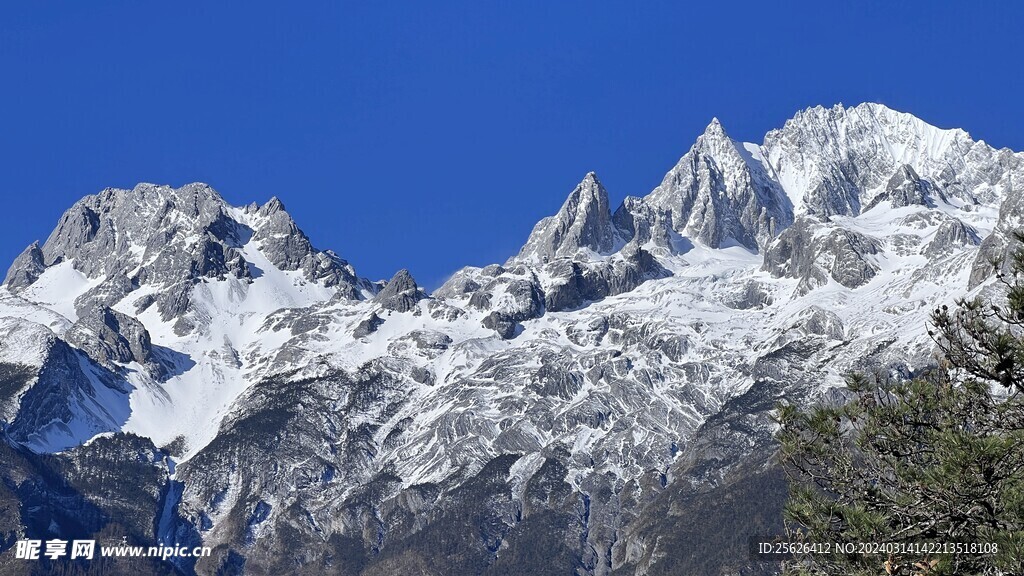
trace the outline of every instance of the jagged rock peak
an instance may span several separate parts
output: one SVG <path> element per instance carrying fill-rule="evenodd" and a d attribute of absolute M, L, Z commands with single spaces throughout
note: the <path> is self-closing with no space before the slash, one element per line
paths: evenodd
<path fill-rule="evenodd" d="M 191 183 L 176 189 L 167 186 L 142 183 L 129 190 L 109 188 L 80 200 L 65 212 L 53 232 L 41 248 L 46 267 L 65 260 L 74 260 L 76 269 L 92 279 L 108 275 L 129 265 L 161 260 L 160 255 L 198 245 L 197 251 L 204 252 L 208 243 L 229 243 L 237 233 L 237 225 L 228 214 L 229 207 L 215 190 L 203 183 Z M 203 262 L 197 262 L 200 269 L 204 268 Z"/>
<path fill-rule="evenodd" d="M 765 137 L 761 152 L 772 172 L 792 200 L 797 212 L 827 217 L 838 215 L 854 216 L 862 212 L 872 199 L 873 191 L 882 188 L 893 174 L 903 166 L 910 166 L 918 177 L 929 182 L 946 196 L 970 203 L 994 203 L 996 199 L 993 185 L 1005 171 L 1006 157 L 982 142 L 974 142 L 964 130 L 937 128 L 910 114 L 899 112 L 877 103 L 866 103 L 853 107 L 835 106 L 831 108 L 817 106 L 799 112 L 780 129 L 770 131 Z"/>
<path fill-rule="evenodd" d="M 405 312 L 413 309 L 418 301 L 426 297 L 420 289 L 408 269 L 400 269 L 376 296 L 374 300 L 380 303 L 382 307 L 399 312 Z"/>
<path fill-rule="evenodd" d="M 713 117 L 707 126 L 704 132 L 704 135 L 718 135 L 725 136 L 726 134 L 724 129 L 720 121 L 717 117 Z"/>
<path fill-rule="evenodd" d="M 4 283 L 15 293 L 28 289 L 50 268 L 59 265 L 70 267 L 96 284 L 73 302 L 80 316 L 99 306 L 113 306 L 144 285 L 155 287 L 145 304 L 136 305 L 136 313 L 155 302 L 163 320 L 182 319 L 189 310 L 192 287 L 201 280 L 222 280 L 233 278 L 248 283 L 263 273 L 246 259 L 257 251 L 282 271 L 301 271 L 306 279 L 336 289 L 340 299 L 361 299 L 363 294 L 377 292 L 372 283 L 357 277 L 351 266 L 331 252 L 316 250 L 290 217 L 279 200 L 273 199 L 257 210 L 232 208 L 209 184 L 193 183 L 178 187 L 141 183 L 130 189 L 109 188 L 81 199 L 66 211 L 45 243 L 32 245 L 13 264 Z M 182 324 L 179 331 L 191 329 Z"/>
<path fill-rule="evenodd" d="M 809 107 L 797 112 L 794 117 L 786 121 L 782 130 L 792 127 L 811 127 L 815 125 L 824 128 L 857 121 L 874 124 L 877 130 L 889 136 L 899 139 L 929 138 L 939 136 L 971 138 L 967 132 L 958 128 L 946 129 L 937 127 L 909 113 L 900 111 L 878 102 L 864 102 L 853 106 L 848 106 L 838 103 L 829 108 L 820 105 Z M 900 150 L 892 150 L 893 155 L 898 155 Z"/>
<path fill-rule="evenodd" d="M 581 250 L 587 249 L 599 253 L 608 253 L 614 248 L 616 237 L 615 229 L 612 223 L 607 191 L 593 172 L 589 172 L 568 197 L 556 215 L 542 219 L 534 228 L 528 240 L 518 255 L 509 261 L 541 263 L 557 258 L 574 256 Z"/>
<path fill-rule="evenodd" d="M 46 268 L 42 251 L 38 241 L 34 241 L 31 245 L 24 250 L 14 261 L 8 271 L 3 284 L 10 289 L 16 291 L 34 283 Z"/>
<path fill-rule="evenodd" d="M 744 144 L 735 141 L 728 135 L 724 127 L 717 117 L 713 117 L 703 132 L 696 140 L 690 151 L 696 151 L 713 156 L 720 155 L 734 155 L 741 158 L 743 157 L 739 150 Z"/>
<path fill-rule="evenodd" d="M 135 361 L 142 365 L 157 366 L 152 356 L 151 339 L 147 330 L 137 319 L 107 307 L 101 306 L 80 318 L 64 337 L 67 341 L 78 348 L 86 351 L 90 357 L 107 366 L 112 362 L 123 363 Z"/>
<path fill-rule="evenodd" d="M 716 248 L 736 243 L 755 251 L 762 248 L 780 231 L 793 221 L 792 207 L 783 190 L 765 168 L 755 145 L 748 146 L 730 139 L 718 119 L 714 118 L 690 149 L 666 175 L 659 186 L 643 199 L 644 203 L 653 208 L 655 213 L 671 214 L 672 225 L 679 234 L 698 240 L 709 247 Z"/>
<path fill-rule="evenodd" d="M 265 217 L 280 212 L 286 212 L 286 209 L 283 203 L 278 197 L 274 196 L 267 203 L 260 207 L 257 213 L 261 216 Z"/>
<path fill-rule="evenodd" d="M 880 193 L 864 208 L 865 213 L 883 200 L 888 200 L 892 208 L 897 208 L 915 205 L 934 205 L 933 192 L 929 183 L 921 179 L 911 165 L 904 164 L 894 173 L 885 186 L 884 190 Z"/>

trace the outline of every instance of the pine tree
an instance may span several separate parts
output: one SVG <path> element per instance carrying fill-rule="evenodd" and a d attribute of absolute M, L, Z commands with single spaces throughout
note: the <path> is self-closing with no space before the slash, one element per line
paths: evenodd
<path fill-rule="evenodd" d="M 895 381 L 863 375 L 849 376 L 845 401 L 806 409 L 784 404 L 778 410 L 780 458 L 790 480 L 790 496 L 784 512 L 790 539 L 831 545 L 830 553 L 799 554 L 784 567 L 787 574 L 857 575 L 1024 574 L 1024 286 L 1018 277 L 1024 269 L 1024 253 L 1013 256 L 1013 275 L 996 274 L 1006 295 L 1004 307 L 978 299 L 958 301 L 953 308 L 944 306 L 932 312 L 932 336 L 939 349 L 938 366 L 910 381 Z M 866 554 L 862 545 L 891 542 L 903 547 Z M 995 554 L 970 553 L 970 544 L 981 545 Z M 854 553 L 838 553 L 836 544 L 853 544 Z M 936 544 L 944 547 L 943 553 L 928 553 Z"/>

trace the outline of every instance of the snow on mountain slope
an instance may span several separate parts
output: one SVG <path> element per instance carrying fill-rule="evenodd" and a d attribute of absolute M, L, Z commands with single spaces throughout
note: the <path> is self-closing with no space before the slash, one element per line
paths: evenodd
<path fill-rule="evenodd" d="M 659 547 L 658 542 L 620 541 L 636 502 L 647 502 L 674 483 L 709 490 L 771 449 L 769 410 L 779 398 L 808 402 L 839 386 L 850 370 L 871 369 L 907 377 L 934 361 L 926 327 L 932 309 L 991 286 L 991 259 L 1003 260 L 1024 217 L 1024 157 L 876 104 L 804 110 L 758 144 L 735 142 L 716 119 L 649 195 L 628 198 L 614 211 L 596 174 L 588 173 L 556 214 L 539 222 L 519 252 L 502 265 L 463 268 L 429 296 L 404 269 L 386 283 L 364 280 L 336 253 L 316 249 L 278 200 L 232 208 L 206 184 L 106 189 L 71 206 L 45 244 L 34 243 L 14 262 L 0 291 L 0 419 L 9 440 L 38 452 L 62 451 L 116 431 L 133 432 L 154 442 L 175 478 L 160 519 L 160 538 L 171 542 L 179 528 L 209 543 L 247 551 L 288 549 L 295 533 L 310 541 L 345 537 L 374 552 L 397 530 L 426 530 L 428 514 L 447 514 L 471 489 L 492 508 L 509 499 L 491 527 L 500 532 L 552 502 L 564 483 L 572 543 L 583 546 L 591 574 L 606 574 Z M 485 548 L 497 558 L 503 535 L 487 533 Z"/>
<path fill-rule="evenodd" d="M 629 199 L 613 214 L 597 176 L 589 173 L 556 216 L 539 223 L 519 256 L 502 266 L 464 269 L 428 299 L 408 276 L 395 275 L 406 285 L 383 300 L 373 297 L 383 286 L 362 279 L 336 254 L 315 250 L 275 198 L 264 206 L 230 207 L 207 185 L 107 190 L 72 206 L 44 246 L 33 245 L 12 269 L 0 304 L 3 315 L 39 322 L 59 338 L 91 309 L 108 307 L 144 325 L 159 369 L 128 363 L 109 366 L 129 388 L 130 412 L 120 427 L 170 447 L 179 460 L 189 460 L 214 440 L 252 386 L 273 378 L 299 380 L 339 370 L 354 374 L 373 364 L 399 381 L 387 410 L 348 415 L 352 422 L 373 422 L 376 470 L 390 469 L 408 485 L 441 479 L 510 451 L 545 452 L 559 445 L 569 452 L 575 483 L 608 472 L 624 479 L 668 467 L 690 435 L 728 402 L 764 378 L 784 378 L 763 368 L 767 357 L 796 338 L 813 342 L 818 351 L 802 360 L 803 377 L 832 387 L 869 355 L 881 356 L 892 369 L 907 372 L 929 362 L 930 345 L 923 330 L 930 308 L 965 292 L 978 244 L 995 228 L 1001 200 L 1013 178 L 1022 176 L 1020 156 L 971 141 L 964 131 L 938 129 L 878 105 L 806 109 L 758 145 L 732 141 L 716 119 L 649 196 Z"/>
<path fill-rule="evenodd" d="M 99 279 L 90 279 L 75 268 L 73 261 L 64 261 L 45 270 L 38 279 L 25 289 L 20 295 L 24 299 L 50 309 L 71 322 L 77 321 L 77 314 L 74 304 L 77 298 L 99 285 Z"/>
<path fill-rule="evenodd" d="M 262 347 L 275 348 L 274 342 L 262 343 L 260 329 L 268 314 L 287 307 L 302 308 L 333 299 L 373 293 L 373 284 L 353 277 L 345 263 L 331 254 L 315 251 L 291 223 L 279 201 L 240 209 L 229 206 L 210 188 L 194 184 L 176 190 L 142 184 L 133 191 L 109 190 L 75 204 L 43 247 L 45 266 L 27 286 L 8 286 L 1 302 L 3 314 L 46 322 L 57 336 L 62 336 L 78 320 L 81 311 L 107 306 L 140 320 L 168 366 L 167 374 L 156 375 L 136 366 L 123 366 L 119 371 L 124 382 L 131 387 L 130 414 L 117 428 L 147 436 L 162 446 L 178 439 L 184 457 L 204 446 L 216 434 L 218 423 L 238 395 L 251 383 L 245 358 Z M 288 253 L 282 255 L 280 239 L 285 238 Z"/>
<path fill-rule="evenodd" d="M 760 148 L 762 156 L 797 208 L 798 212 L 824 216 L 857 214 L 872 195 L 900 166 L 907 165 L 942 189 L 949 198 L 958 200 L 960 205 L 982 204 L 987 205 L 998 204 L 1010 183 L 1008 179 L 1016 162 L 1011 151 L 996 151 L 981 141 L 974 142 L 962 129 L 945 130 L 934 127 L 911 115 L 895 111 L 878 104 L 868 103 L 849 108 L 838 105 L 830 109 L 815 107 L 800 112 L 780 129 L 769 132 Z"/>

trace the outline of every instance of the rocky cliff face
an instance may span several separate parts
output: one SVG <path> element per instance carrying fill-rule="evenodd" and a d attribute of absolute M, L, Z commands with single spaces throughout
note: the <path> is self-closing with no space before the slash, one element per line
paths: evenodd
<path fill-rule="evenodd" d="M 714 119 L 691 149 L 667 175 L 660 186 L 644 199 L 644 203 L 671 214 L 676 232 L 713 248 L 737 244 L 755 251 L 793 221 L 792 206 L 777 181 L 770 177 L 756 148 L 730 139 L 718 120 Z"/>
<path fill-rule="evenodd" d="M 13 263 L 0 294 L 0 410 L 6 455 L 0 468 L 0 552 L 20 537 L 129 537 L 136 541 L 202 543 L 215 549 L 211 558 L 173 563 L 45 566 L 49 569 L 201 574 L 638 574 L 771 573 L 774 567 L 749 562 L 746 539 L 778 530 L 785 483 L 772 464 L 772 408 L 781 398 L 806 403 L 834 393 L 848 370 L 882 366 L 897 378 L 911 375 L 932 361 L 925 323 L 934 306 L 990 285 L 1021 222 L 1021 156 L 875 104 L 805 110 L 757 144 L 735 142 L 715 120 L 655 190 L 612 209 L 607 191 L 592 172 L 571 192 L 558 213 L 539 222 L 520 251 L 503 265 L 463 268 L 430 295 L 403 269 L 386 283 L 364 280 L 337 254 L 316 249 L 279 202 L 230 207 L 207 185 L 107 190 L 74 204 L 44 244 L 33 244 Z M 24 517 L 3 510 L 35 510 Z"/>
<path fill-rule="evenodd" d="M 617 233 L 612 224 L 608 194 L 594 172 L 590 172 L 572 192 L 556 215 L 541 220 L 536 226 L 517 257 L 513 261 L 522 262 L 545 263 L 556 258 L 571 258 L 584 249 L 600 254 L 610 252 L 617 240 Z"/>

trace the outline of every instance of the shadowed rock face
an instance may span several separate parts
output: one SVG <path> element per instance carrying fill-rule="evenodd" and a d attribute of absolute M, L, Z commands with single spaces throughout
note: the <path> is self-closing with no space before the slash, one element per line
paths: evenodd
<path fill-rule="evenodd" d="M 906 207 L 906 206 L 935 204 L 931 197 L 934 193 L 930 184 L 920 178 L 911 166 L 903 165 L 889 180 L 883 192 L 877 196 L 865 207 L 863 211 L 868 211 L 883 200 L 887 200 L 893 208 Z"/>
<path fill-rule="evenodd" d="M 755 252 L 794 220 L 792 206 L 781 188 L 741 144 L 730 139 L 718 121 L 714 119 L 691 149 L 665 177 L 661 185 L 643 200 L 657 212 L 668 212 L 676 232 L 715 248 L 737 243 Z"/>
<path fill-rule="evenodd" d="M 289 271 L 300 270 L 308 280 L 323 283 L 327 286 L 337 288 L 339 295 L 351 299 L 360 299 L 360 290 L 371 290 L 369 283 L 358 278 L 349 264 L 331 251 L 320 251 L 315 249 L 308 238 L 298 227 L 292 218 L 285 210 L 283 203 L 275 197 L 256 211 L 259 224 L 252 237 L 258 244 L 263 254 L 279 269 Z"/>
<path fill-rule="evenodd" d="M 572 192 L 556 215 L 541 220 L 535 227 L 519 254 L 511 261 L 542 263 L 561 257 L 572 257 L 583 248 L 598 253 L 606 253 L 612 250 L 616 237 L 616 231 L 612 224 L 607 192 L 592 171 L 583 180 Z"/>
<path fill-rule="evenodd" d="M 932 239 L 925 247 L 923 253 L 927 256 L 934 257 L 949 254 L 967 246 L 977 246 L 982 243 L 976 230 L 958 219 L 950 219 L 941 224 Z"/>
<path fill-rule="evenodd" d="M 856 288 L 871 280 L 878 271 L 878 266 L 870 258 L 881 251 L 878 242 L 864 235 L 850 230 L 836 229 L 821 234 L 822 224 L 811 218 L 799 218 L 796 223 L 781 234 L 765 251 L 763 268 L 776 277 L 796 278 L 801 280 L 799 291 L 803 293 L 823 284 L 830 278 L 848 288 Z"/>
<path fill-rule="evenodd" d="M 9 289 L 17 291 L 34 283 L 46 268 L 44 256 L 38 242 L 34 242 L 15 259 L 10 268 L 4 282 Z"/>
<path fill-rule="evenodd" d="M 104 367 L 95 364 L 91 358 L 59 338 L 48 339 L 40 365 L 29 368 L 22 383 L 20 393 L 5 400 L 5 431 L 11 440 L 38 451 L 51 451 L 77 446 L 96 435 L 120 430 L 130 413 L 129 400 L 131 385 Z"/>
<path fill-rule="evenodd" d="M 494 330 L 502 339 L 508 339 L 513 337 L 520 322 L 540 317 L 544 312 L 544 297 L 536 277 L 533 273 L 520 268 L 499 276 L 472 295 L 468 302 L 468 307 L 490 312 L 482 321 L 482 326 Z"/>
<path fill-rule="evenodd" d="M 377 295 L 374 300 L 384 308 L 400 312 L 406 312 L 412 310 L 420 300 L 426 298 L 407 269 L 399 270 Z"/>
<path fill-rule="evenodd" d="M 629 238 L 631 243 L 641 246 L 649 244 L 657 248 L 673 253 L 677 248 L 675 240 L 678 235 L 673 228 L 672 211 L 668 209 L 660 209 L 653 207 L 642 199 L 634 197 L 627 197 L 613 216 L 613 221 L 624 237 Z"/>
<path fill-rule="evenodd" d="M 385 321 L 375 313 L 371 313 L 369 317 L 363 320 L 358 324 L 353 332 L 353 337 L 358 338 L 366 337 L 376 331 Z"/>
<path fill-rule="evenodd" d="M 144 326 L 138 320 L 104 306 L 79 319 L 65 336 L 69 343 L 84 351 L 102 364 L 137 362 L 144 365 L 153 361 L 150 337 Z"/>
<path fill-rule="evenodd" d="M 545 275 L 552 280 L 545 290 L 544 299 L 545 308 L 553 312 L 578 308 L 586 303 L 600 300 L 607 297 L 629 292 L 647 280 L 669 277 L 670 273 L 649 253 L 631 244 L 619 254 L 623 257 L 597 263 L 579 263 L 568 261 L 558 261 L 548 264 L 544 269 Z"/>
<path fill-rule="evenodd" d="M 978 286 L 997 272 L 1007 274 L 1011 272 L 1012 266 L 1011 254 L 1022 246 L 1015 234 L 1024 229 L 1024 189 L 1013 188 L 1008 191 L 1006 198 L 1000 206 L 998 223 L 992 233 L 981 242 L 978 254 L 973 263 L 969 285 L 973 288 Z"/>

